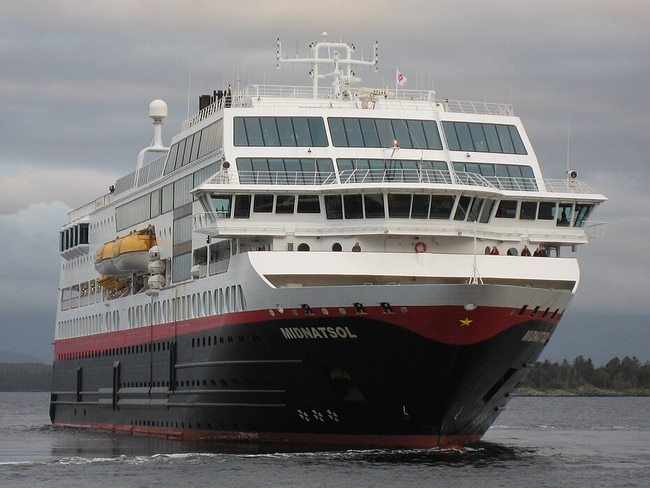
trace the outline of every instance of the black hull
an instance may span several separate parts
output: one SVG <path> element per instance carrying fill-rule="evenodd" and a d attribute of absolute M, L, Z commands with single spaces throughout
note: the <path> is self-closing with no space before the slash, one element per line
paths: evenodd
<path fill-rule="evenodd" d="M 545 341 L 526 341 L 521 338 L 531 329 L 550 337 L 557 323 L 540 320 L 522 322 L 480 343 L 464 345 L 445 344 L 381 321 L 358 317 L 312 318 L 308 325 L 323 333 L 321 338 L 286 338 L 281 331 L 305 325 L 302 319 L 260 322 L 216 327 L 188 334 L 96 352 L 87 357 L 55 361 L 50 415 L 54 424 L 84 426 L 170 437 L 368 447 L 431 447 L 443 444 L 462 444 L 480 439 L 542 351 Z"/>

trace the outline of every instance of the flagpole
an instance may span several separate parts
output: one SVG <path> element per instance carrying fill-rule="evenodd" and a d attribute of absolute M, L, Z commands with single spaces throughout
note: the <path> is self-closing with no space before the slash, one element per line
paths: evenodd
<path fill-rule="evenodd" d="M 397 66 L 396 65 L 395 82 L 395 98 L 398 99 L 398 92 L 399 74 L 399 70 Z"/>

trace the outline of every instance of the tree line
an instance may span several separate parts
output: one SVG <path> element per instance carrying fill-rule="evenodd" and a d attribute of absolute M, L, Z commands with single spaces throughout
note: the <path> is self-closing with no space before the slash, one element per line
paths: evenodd
<path fill-rule="evenodd" d="M 537 362 L 527 378 L 520 386 L 520 390 L 525 392 L 530 389 L 546 392 L 553 390 L 559 390 L 583 394 L 601 394 L 614 393 L 625 394 L 650 395 L 650 362 L 642 363 L 635 357 L 625 357 L 621 360 L 617 357 L 613 358 L 603 366 L 594 367 L 591 359 L 585 359 L 581 354 L 571 362 L 565 359 L 560 363 L 548 361 Z"/>
<path fill-rule="evenodd" d="M 50 391 L 51 387 L 51 380 L 52 366 L 43 364 L 33 363 L 0 363 L 0 391 Z"/>

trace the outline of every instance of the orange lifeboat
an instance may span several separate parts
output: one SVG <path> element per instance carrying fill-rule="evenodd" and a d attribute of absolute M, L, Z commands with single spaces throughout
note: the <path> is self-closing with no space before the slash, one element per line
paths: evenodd
<path fill-rule="evenodd" d="M 155 229 L 151 226 L 146 229 L 132 232 L 126 236 L 118 238 L 105 244 L 102 248 L 97 251 L 95 255 L 95 267 L 98 272 L 105 276 L 123 276 L 131 273 L 147 271 L 149 260 L 148 252 L 150 248 L 156 245 Z"/>
<path fill-rule="evenodd" d="M 105 276 L 117 276 L 122 274 L 116 267 L 113 258 L 113 246 L 115 241 L 110 241 L 105 244 L 95 252 L 95 267 L 98 273 Z"/>

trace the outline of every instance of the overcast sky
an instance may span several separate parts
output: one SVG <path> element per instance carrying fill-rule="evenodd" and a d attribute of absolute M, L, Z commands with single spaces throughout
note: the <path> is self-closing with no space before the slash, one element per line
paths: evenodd
<path fill-rule="evenodd" d="M 650 341 L 644 304 L 650 296 L 650 194 L 647 190 L 650 160 L 646 149 L 650 124 L 650 4 L 647 0 L 587 1 L 456 0 L 344 1 L 314 2 L 295 0 L 232 2 L 215 1 L 115 0 L 108 2 L 81 0 L 3 0 L 0 19 L 0 349 L 49 360 L 54 330 L 59 264 L 58 233 L 68 211 L 97 198 L 119 177 L 135 169 L 137 153 L 153 139 L 147 105 L 160 97 L 170 106 L 162 137 L 167 144 L 185 118 L 196 111 L 198 95 L 232 84 L 235 88 L 250 83 L 310 83 L 305 65 L 275 67 L 276 38 L 280 36 L 286 56 L 308 55 L 307 45 L 327 30 L 330 38 L 355 43 L 357 54 L 370 58 L 374 41 L 379 41 L 380 71 L 375 74 L 360 66 L 361 86 L 393 87 L 396 67 L 409 79 L 404 88 L 435 89 L 440 98 L 512 103 L 526 128 L 547 178 L 563 178 L 568 164 L 585 181 L 610 199 L 592 217 L 609 222 L 606 236 L 578 249 L 582 272 L 582 287 L 549 347 L 550 354 L 564 354 L 563 343 L 576 345 L 575 355 L 604 358 L 630 354 L 650 361 Z M 611 318 L 593 335 L 586 314 Z"/>

